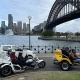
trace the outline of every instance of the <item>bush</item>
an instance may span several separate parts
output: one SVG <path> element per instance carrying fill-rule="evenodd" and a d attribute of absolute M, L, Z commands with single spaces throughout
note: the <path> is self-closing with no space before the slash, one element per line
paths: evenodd
<path fill-rule="evenodd" d="M 49 30 L 47 30 L 41 34 L 43 35 L 41 36 L 53 36 L 53 31 Z"/>

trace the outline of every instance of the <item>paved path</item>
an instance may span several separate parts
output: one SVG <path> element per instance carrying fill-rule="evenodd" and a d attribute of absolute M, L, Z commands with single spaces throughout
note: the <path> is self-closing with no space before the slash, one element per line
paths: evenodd
<path fill-rule="evenodd" d="M 43 57 L 43 58 L 47 57 L 50 58 L 54 57 L 54 53 L 37 53 L 35 54 L 39 57 Z"/>
<path fill-rule="evenodd" d="M 54 58 L 54 53 L 37 53 L 35 54 L 39 57 L 41 57 L 46 58 L 44 57 L 50 58 Z M 80 57 L 80 53 L 76 53 L 77 56 Z"/>
<path fill-rule="evenodd" d="M 55 72 L 56 71 L 63 71 L 61 70 L 59 65 L 54 65 L 53 62 L 53 58 L 46 58 L 48 57 L 44 58 L 40 57 L 42 59 L 46 62 L 46 64 L 45 68 L 40 68 L 36 70 L 31 69 L 33 70 L 29 69 L 24 72 L 25 75 L 27 75 L 34 72 L 35 73 L 36 72 L 40 72 L 51 71 Z M 71 72 L 75 71 L 79 71 L 80 73 L 80 66 L 75 66 L 71 68 L 70 71 L 73 71 Z M 20 76 L 21 75 L 22 77 L 23 73 L 17 73 L 15 74 L 13 76 L 13 74 L 9 77 L 13 78 L 10 80 L 13 80 L 14 76 L 15 78 L 18 77 L 18 74 Z M 5 80 L 7 79 L 8 80 L 8 77 L 6 77 L 6 79 L 4 77 L 0 77 L 0 80 Z M 69 71 L 68 70 L 68 72 L 69 72 Z"/>

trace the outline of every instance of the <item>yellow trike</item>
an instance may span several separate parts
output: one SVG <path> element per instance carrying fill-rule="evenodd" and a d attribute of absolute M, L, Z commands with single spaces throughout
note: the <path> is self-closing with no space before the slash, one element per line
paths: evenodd
<path fill-rule="evenodd" d="M 62 50 L 56 49 L 54 54 L 54 58 L 53 63 L 56 64 L 60 65 L 60 68 L 65 71 L 69 70 L 71 66 L 75 66 L 76 64 L 76 66 L 80 65 L 80 63 L 78 62 L 73 63 L 72 59 L 68 56 L 64 54 Z"/>

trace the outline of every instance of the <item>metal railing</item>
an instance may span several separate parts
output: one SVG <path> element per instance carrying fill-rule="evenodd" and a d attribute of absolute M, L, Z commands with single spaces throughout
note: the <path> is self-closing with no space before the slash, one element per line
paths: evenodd
<path fill-rule="evenodd" d="M 30 46 L 30 50 L 34 51 L 36 53 L 54 53 L 55 49 L 63 49 L 65 47 L 67 46 L 60 47 L 62 46 L 52 46 L 54 45 L 50 46 L 45 46 L 47 45 L 43 46 L 38 46 L 40 45 L 36 46 Z M 75 49 L 76 51 L 76 53 L 80 53 L 80 47 L 73 46 L 75 47 L 67 47 L 70 49 Z M 29 46 L 28 46 L 22 45 L 24 46 L 20 46 L 21 48 L 29 50 Z"/>

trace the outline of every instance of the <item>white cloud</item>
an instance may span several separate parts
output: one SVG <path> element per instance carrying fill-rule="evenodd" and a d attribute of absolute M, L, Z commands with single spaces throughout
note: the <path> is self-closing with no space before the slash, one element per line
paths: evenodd
<path fill-rule="evenodd" d="M 37 25 L 45 20 L 47 20 L 48 15 L 51 8 L 54 2 L 53 0 L 47 1 L 49 0 L 2 0 L 0 1 L 1 3 L 0 4 L 2 8 L 0 8 L 2 10 L 2 14 L 1 12 L 0 15 L 1 17 L 2 15 L 1 20 L 5 19 L 3 20 L 7 20 L 8 18 L 8 14 L 12 14 L 14 18 L 13 17 L 14 21 L 22 21 L 28 23 L 28 18 L 27 18 L 30 14 L 32 17 L 31 23 L 34 24 L 36 25 L 32 25 L 30 26 L 35 27 L 33 26 Z M 5 4 L 2 4 L 3 3 Z"/>
<path fill-rule="evenodd" d="M 71 21 L 58 25 L 57 28 L 56 26 L 57 31 L 62 32 L 69 32 L 67 31 L 72 32 L 78 32 L 79 31 L 80 33 L 80 19 L 76 19 Z"/>
<path fill-rule="evenodd" d="M 12 14 L 13 16 L 14 23 L 15 22 L 19 21 L 26 22 L 28 24 L 29 23 L 28 18 L 29 14 L 30 15 L 32 16 L 31 23 L 31 28 L 32 28 L 45 20 L 47 20 L 48 16 L 53 4 L 54 4 L 55 0 L 0 0 L 0 11 L 1 9 L 0 16 L 0 21 L 5 20 L 7 25 L 8 14 Z M 68 31 L 70 31 L 75 32 L 80 30 L 79 25 L 80 20 L 78 18 L 77 20 L 73 20 L 62 24 L 58 26 L 57 26 L 56 30 L 59 31 L 63 32 Z M 75 28 L 76 25 L 76 30 Z"/>

